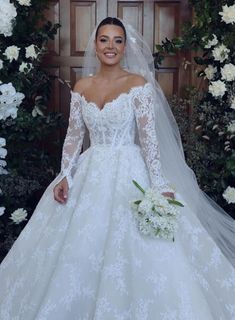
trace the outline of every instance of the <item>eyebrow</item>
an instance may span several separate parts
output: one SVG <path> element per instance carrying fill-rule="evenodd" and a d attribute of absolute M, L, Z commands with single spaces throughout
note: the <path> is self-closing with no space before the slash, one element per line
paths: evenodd
<path fill-rule="evenodd" d="M 108 36 L 106 35 L 100 35 L 99 38 L 101 37 L 105 37 L 108 38 Z M 123 36 L 116 36 L 113 38 L 123 38 Z"/>

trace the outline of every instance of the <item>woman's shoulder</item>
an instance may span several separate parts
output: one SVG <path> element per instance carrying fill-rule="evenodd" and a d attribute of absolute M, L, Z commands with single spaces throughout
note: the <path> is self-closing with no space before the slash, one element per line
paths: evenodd
<path fill-rule="evenodd" d="M 147 82 L 147 81 L 142 75 L 134 73 L 128 72 L 128 80 L 130 87 L 144 86 Z"/>
<path fill-rule="evenodd" d="M 81 94 L 90 86 L 92 82 L 92 78 L 94 77 L 91 76 L 87 76 L 89 77 L 85 77 L 78 80 L 75 84 L 72 91 L 77 92 Z"/>

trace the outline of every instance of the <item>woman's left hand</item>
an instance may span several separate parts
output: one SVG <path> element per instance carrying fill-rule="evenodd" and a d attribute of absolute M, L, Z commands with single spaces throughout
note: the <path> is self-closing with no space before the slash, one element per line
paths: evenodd
<path fill-rule="evenodd" d="M 162 195 L 168 198 L 176 199 L 175 198 L 174 193 L 172 192 L 163 192 Z"/>

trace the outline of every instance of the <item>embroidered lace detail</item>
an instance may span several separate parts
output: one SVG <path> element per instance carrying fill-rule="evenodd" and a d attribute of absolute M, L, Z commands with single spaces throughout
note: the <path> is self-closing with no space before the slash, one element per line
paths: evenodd
<path fill-rule="evenodd" d="M 145 161 L 147 165 L 150 176 L 152 186 L 160 191 L 174 191 L 170 188 L 169 183 L 164 176 L 161 169 L 160 153 L 156 131 L 155 127 L 154 104 L 152 85 L 148 82 L 144 87 L 134 90 L 134 94 L 132 96 L 132 104 L 135 111 L 136 120 L 137 124 L 139 137 L 142 150 Z"/>
<path fill-rule="evenodd" d="M 160 154 L 155 127 L 152 86 L 149 82 L 144 85 L 133 87 L 129 92 L 120 94 L 117 98 L 110 102 L 105 104 L 104 108 L 100 110 L 93 102 L 87 102 L 86 99 L 77 92 L 72 92 L 70 112 L 69 124 L 63 148 L 61 171 L 61 177 L 67 177 L 70 188 L 72 185 L 72 178 L 81 149 L 85 131 L 85 126 L 87 126 L 90 136 L 91 146 L 101 145 L 110 146 L 115 149 L 122 146 L 134 144 L 135 132 L 136 128 L 135 121 L 136 120 L 140 142 L 144 159 L 148 169 L 152 186 L 156 188 L 162 192 L 167 191 L 173 191 L 169 186 L 168 182 L 162 173 L 160 159 Z"/>
<path fill-rule="evenodd" d="M 66 177 L 68 182 L 70 188 L 72 185 L 72 171 L 75 166 L 79 156 L 81 149 L 84 137 L 85 131 L 85 125 L 83 120 L 82 111 L 82 101 L 80 95 L 73 92 L 71 93 L 71 97 L 70 110 L 69 123 L 64 143 L 63 148 L 62 154 L 61 169 L 61 174 L 60 172 L 61 178 Z"/>

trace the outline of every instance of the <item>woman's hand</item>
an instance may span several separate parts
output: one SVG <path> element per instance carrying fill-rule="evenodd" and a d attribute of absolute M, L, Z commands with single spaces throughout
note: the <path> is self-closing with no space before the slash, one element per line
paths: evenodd
<path fill-rule="evenodd" d="M 61 204 L 66 202 L 68 195 L 68 188 L 69 190 L 67 179 L 65 176 L 58 184 L 57 183 L 53 190 L 54 194 L 54 199 L 60 203 L 62 203 Z"/>
<path fill-rule="evenodd" d="M 172 192 L 163 192 L 162 195 L 168 198 L 176 199 L 175 198 L 174 193 Z"/>

